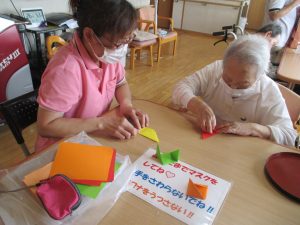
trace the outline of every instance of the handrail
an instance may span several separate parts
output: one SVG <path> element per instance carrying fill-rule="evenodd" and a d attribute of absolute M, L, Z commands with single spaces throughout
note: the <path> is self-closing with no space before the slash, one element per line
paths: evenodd
<path fill-rule="evenodd" d="M 241 5 L 237 6 L 239 5 L 228 4 L 224 3 L 214 2 L 202 0 L 184 0 L 184 2 L 190 2 L 203 4 L 208 5 L 206 4 L 215 5 L 229 7 L 237 8 L 241 7 Z M 241 1 L 236 1 L 241 3 L 243 2 Z"/>
<path fill-rule="evenodd" d="M 244 2 L 246 2 L 246 0 L 221 0 L 224 1 L 236 1 L 238 4 L 238 1 L 240 5 L 227 4 L 225 3 L 213 2 L 205 0 L 175 0 L 175 2 L 177 2 L 182 1 L 183 3 L 181 19 L 180 29 L 182 29 L 184 16 L 185 12 L 185 6 L 186 2 L 201 3 L 199 4 L 208 5 L 206 4 L 215 5 L 229 7 L 231 7 L 235 9 L 239 9 L 240 10 L 239 14 L 241 13 L 241 9 L 243 6 Z M 238 25 L 238 20 L 237 23 Z"/>

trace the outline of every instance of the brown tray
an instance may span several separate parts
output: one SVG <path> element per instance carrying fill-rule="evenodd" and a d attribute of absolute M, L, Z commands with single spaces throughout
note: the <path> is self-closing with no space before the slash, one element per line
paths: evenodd
<path fill-rule="evenodd" d="M 274 186 L 289 197 L 290 197 L 299 202 L 300 202 L 300 154 L 288 152 L 280 152 L 282 153 L 277 153 L 270 156 L 267 160 L 265 167 L 265 172 L 267 176 Z"/>

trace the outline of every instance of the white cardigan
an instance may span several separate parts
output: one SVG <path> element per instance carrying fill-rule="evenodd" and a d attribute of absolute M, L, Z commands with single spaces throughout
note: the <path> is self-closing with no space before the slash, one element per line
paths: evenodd
<path fill-rule="evenodd" d="M 249 89 L 244 89 L 245 93 L 237 94 L 229 93 L 222 78 L 223 65 L 221 60 L 212 63 L 203 68 L 191 75 L 185 78 L 176 85 L 174 89 L 172 98 L 174 103 L 186 109 L 189 101 L 196 96 L 201 96 L 204 101 L 210 106 L 216 115 L 217 121 L 219 120 L 257 123 L 269 127 L 271 131 L 271 139 L 277 143 L 287 145 L 294 146 L 296 136 L 296 132 L 293 127 L 285 102 L 276 83 L 267 76 L 265 74 L 260 76 L 256 82 Z"/>

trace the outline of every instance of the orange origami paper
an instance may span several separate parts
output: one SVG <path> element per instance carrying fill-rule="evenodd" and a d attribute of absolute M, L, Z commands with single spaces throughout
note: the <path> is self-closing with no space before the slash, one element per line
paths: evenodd
<path fill-rule="evenodd" d="M 28 174 L 24 177 L 23 182 L 27 185 L 25 186 L 30 186 L 34 185 L 38 183 L 42 180 L 50 178 L 49 177 L 50 172 L 52 165 L 52 161 L 44 166 Z M 31 188 L 31 190 L 34 194 L 36 192 L 36 188 L 35 187 Z"/>
<path fill-rule="evenodd" d="M 187 195 L 204 200 L 206 199 L 208 190 L 208 186 L 206 185 L 198 184 L 194 183 L 190 178 L 189 180 L 187 192 Z"/>
<path fill-rule="evenodd" d="M 97 146 L 82 144 L 65 142 L 60 144 L 57 152 L 51 169 L 50 176 L 54 176 L 56 174 L 63 174 L 70 178 L 76 183 L 91 185 L 98 185 L 102 182 L 109 182 L 113 180 L 114 176 L 114 168 L 116 152 L 113 148 L 104 146 Z"/>
<path fill-rule="evenodd" d="M 102 182 L 103 181 L 95 180 L 87 180 L 73 179 L 74 182 L 78 184 L 84 184 L 94 186 L 99 186 Z M 107 180 L 107 182 L 110 182 L 114 180 L 114 170 L 115 160 L 115 156 L 116 152 L 114 152 L 113 155 L 111 162 L 110 168 Z"/>

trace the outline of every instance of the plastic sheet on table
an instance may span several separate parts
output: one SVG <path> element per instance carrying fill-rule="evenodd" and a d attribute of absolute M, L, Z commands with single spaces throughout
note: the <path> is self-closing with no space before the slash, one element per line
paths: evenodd
<path fill-rule="evenodd" d="M 105 186 L 96 199 L 91 199 L 82 195 L 82 202 L 78 209 L 73 212 L 71 216 L 68 216 L 62 220 L 58 221 L 51 218 L 44 209 L 39 199 L 31 193 L 29 189 L 17 192 L 4 194 L 0 194 L 0 225 L 2 221 L 7 225 L 69 225 L 67 224 L 78 225 L 82 224 L 89 225 L 93 225 L 98 224 L 105 215 L 111 209 L 122 193 L 126 190 L 128 182 L 134 170 L 134 169 L 128 156 L 124 156 L 117 154 L 116 159 L 117 162 L 121 163 L 121 166 L 117 173 L 113 182 Z M 3 170 L 0 170 L 0 190 L 11 190 L 24 186 L 22 181 L 25 175 L 41 167 L 54 160 L 58 145 L 56 143 L 46 151 L 15 167 Z M 85 132 L 81 132 L 81 133 L 65 141 L 85 144 L 100 145 L 97 141 L 89 137 Z"/>

